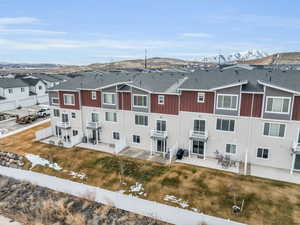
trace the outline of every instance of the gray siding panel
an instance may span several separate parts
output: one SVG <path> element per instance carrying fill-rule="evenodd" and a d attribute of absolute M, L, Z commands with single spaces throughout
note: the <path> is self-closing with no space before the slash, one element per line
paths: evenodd
<path fill-rule="evenodd" d="M 151 103 L 150 101 L 150 97 L 149 93 L 142 90 L 140 90 L 136 88 L 132 88 L 132 106 L 134 102 L 133 96 L 136 94 L 141 95 L 146 95 L 148 96 L 147 100 L 148 98 L 148 108 L 132 107 L 132 111 L 141 112 L 149 112 L 150 110 L 149 111 Z"/>
<path fill-rule="evenodd" d="M 52 102 L 52 98 L 59 98 L 58 92 L 49 91 L 48 93 L 49 99 L 49 104 L 52 105 L 53 105 Z"/>
<path fill-rule="evenodd" d="M 216 93 L 216 95 L 221 94 L 227 94 L 238 95 L 238 103 L 237 110 L 225 110 L 217 109 L 217 95 L 216 97 L 215 110 L 215 114 L 224 115 L 234 116 L 238 116 L 239 115 L 240 101 L 240 86 L 236 86 L 236 87 L 227 88 L 219 90 Z"/>
<path fill-rule="evenodd" d="M 286 92 L 276 89 L 268 87 L 266 87 L 266 91 L 264 99 L 265 105 L 264 103 L 263 118 L 268 119 L 286 120 L 290 120 L 292 111 L 292 104 L 293 94 L 288 92 Z M 284 114 L 268 113 L 264 112 L 266 111 L 267 104 L 266 100 L 268 96 L 286 97 L 290 97 L 291 99 L 290 103 L 289 114 Z"/>
<path fill-rule="evenodd" d="M 116 105 L 110 105 L 104 104 L 104 94 L 101 94 L 102 102 L 102 103 L 101 107 L 105 109 L 117 109 L 118 107 L 117 108 L 118 104 L 118 96 L 116 90 L 116 86 L 111 86 L 113 87 L 106 88 L 101 91 L 103 93 L 116 93 L 115 97 Z"/>

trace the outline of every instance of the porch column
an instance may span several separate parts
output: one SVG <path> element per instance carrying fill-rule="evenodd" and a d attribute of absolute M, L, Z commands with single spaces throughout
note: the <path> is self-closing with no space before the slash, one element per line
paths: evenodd
<path fill-rule="evenodd" d="M 192 140 L 193 139 L 189 139 L 189 158 L 191 158 L 191 148 L 192 142 L 191 144 Z"/>
<path fill-rule="evenodd" d="M 207 147 L 205 146 L 207 146 L 207 142 L 205 140 L 204 144 L 204 148 L 203 157 L 204 161 L 206 158 L 206 151 Z"/>
<path fill-rule="evenodd" d="M 244 170 L 244 175 L 247 175 L 247 170 L 248 156 L 248 148 L 246 151 L 245 157 Z"/>
<path fill-rule="evenodd" d="M 293 154 L 292 159 L 292 163 L 290 171 L 290 174 L 293 174 L 293 171 L 295 162 L 296 154 Z"/>
<path fill-rule="evenodd" d="M 153 154 L 154 142 L 153 144 L 154 139 L 151 139 L 151 145 L 150 154 L 153 155 Z"/>

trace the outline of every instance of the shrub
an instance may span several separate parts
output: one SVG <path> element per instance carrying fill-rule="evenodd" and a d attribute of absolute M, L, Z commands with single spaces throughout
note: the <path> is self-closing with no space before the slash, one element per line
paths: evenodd
<path fill-rule="evenodd" d="M 169 178 L 167 177 L 163 179 L 161 183 L 163 186 L 177 187 L 179 186 L 181 182 L 178 177 Z"/>

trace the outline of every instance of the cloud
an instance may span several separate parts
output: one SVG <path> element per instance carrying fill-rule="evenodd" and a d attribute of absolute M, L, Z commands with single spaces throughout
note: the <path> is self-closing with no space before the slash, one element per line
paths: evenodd
<path fill-rule="evenodd" d="M 7 25 L 24 24 L 35 24 L 39 22 L 40 21 L 36 18 L 32 17 L 4 17 L 0 18 L 0 25 Z"/>
<path fill-rule="evenodd" d="M 183 37 L 198 38 L 211 38 L 212 36 L 211 34 L 205 33 L 183 33 L 182 35 Z"/>
<path fill-rule="evenodd" d="M 31 29 L 17 29 L 7 28 L 3 27 L 2 29 L 0 26 L 0 34 L 30 34 L 47 35 L 58 35 L 65 34 L 68 32 L 54 31 L 49 30 Z"/>

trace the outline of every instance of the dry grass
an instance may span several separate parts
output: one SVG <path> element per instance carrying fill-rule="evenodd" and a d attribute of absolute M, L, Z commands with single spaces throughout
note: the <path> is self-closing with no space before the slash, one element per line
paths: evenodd
<path fill-rule="evenodd" d="M 65 169 L 87 174 L 87 179 L 81 180 L 77 178 L 73 178 L 65 173 L 40 166 L 33 168 L 36 171 L 116 191 L 117 190 L 128 190 L 130 186 L 136 182 L 142 182 L 147 196 L 143 198 L 176 206 L 178 205 L 163 201 L 164 195 L 175 195 L 177 198 L 181 198 L 188 202 L 191 208 L 196 208 L 201 212 L 211 215 L 230 219 L 251 224 L 259 225 L 263 224 L 278 225 L 286 224 L 291 225 L 300 224 L 300 186 L 293 184 L 253 177 L 241 176 L 227 172 L 175 163 L 170 168 L 157 163 L 123 157 L 118 157 L 105 153 L 79 148 L 61 148 L 37 142 L 33 142 L 35 131 L 50 125 L 45 124 L 16 135 L 0 140 L 0 149 L 20 154 L 33 153 L 54 161 Z M 234 199 L 238 203 L 245 199 L 244 211 L 241 216 L 237 217 L 231 214 L 231 208 L 234 203 Z"/>

